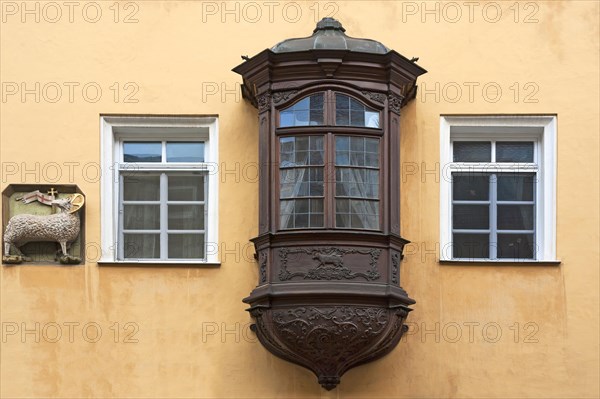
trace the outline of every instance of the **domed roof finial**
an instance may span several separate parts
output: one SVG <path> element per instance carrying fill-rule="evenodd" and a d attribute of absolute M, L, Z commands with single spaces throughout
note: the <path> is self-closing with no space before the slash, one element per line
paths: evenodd
<path fill-rule="evenodd" d="M 319 21 L 311 36 L 303 38 L 295 38 L 284 40 L 270 49 L 276 53 L 284 53 L 305 51 L 312 50 L 343 50 L 355 52 L 378 54 L 384 54 L 391 51 L 381 43 L 370 39 L 363 39 L 350 37 L 345 34 L 345 29 L 339 21 L 330 17 L 326 17 Z"/>
<path fill-rule="evenodd" d="M 316 27 L 313 31 L 313 33 L 316 32 L 320 30 L 325 30 L 329 29 L 338 30 L 342 32 L 346 32 L 342 25 L 339 21 L 333 18 L 329 17 L 325 17 L 317 23 Z"/>

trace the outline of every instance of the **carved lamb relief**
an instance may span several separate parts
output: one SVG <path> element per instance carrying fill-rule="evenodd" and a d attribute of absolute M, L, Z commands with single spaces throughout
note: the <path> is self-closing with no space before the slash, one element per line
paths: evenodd
<path fill-rule="evenodd" d="M 14 192 L 8 197 L 5 190 L 4 201 L 18 201 L 19 205 L 11 204 L 3 209 L 4 222 L 5 227 L 3 237 L 3 264 L 18 264 L 24 262 L 44 262 L 52 261 L 64 264 L 81 264 L 81 244 L 79 240 L 81 229 L 80 211 L 85 201 L 83 194 L 74 192 L 65 194 L 58 197 L 59 192 L 52 188 L 45 194 L 39 190 L 24 193 L 20 192 Z M 77 242 L 76 254 L 69 253 L 71 246 Z M 35 243 L 34 247 L 28 244 Z"/>

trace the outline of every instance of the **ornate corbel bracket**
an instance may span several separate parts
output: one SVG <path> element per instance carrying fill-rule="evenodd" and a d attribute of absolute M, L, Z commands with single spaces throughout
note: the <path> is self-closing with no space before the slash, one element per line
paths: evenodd
<path fill-rule="evenodd" d="M 271 94 L 270 92 L 266 92 L 257 96 L 257 104 L 258 112 L 261 113 L 269 110 L 271 106 Z"/>
<path fill-rule="evenodd" d="M 389 110 L 399 115 L 400 115 L 400 111 L 403 105 L 403 100 L 405 99 L 401 96 L 391 92 L 388 95 L 388 102 Z"/>

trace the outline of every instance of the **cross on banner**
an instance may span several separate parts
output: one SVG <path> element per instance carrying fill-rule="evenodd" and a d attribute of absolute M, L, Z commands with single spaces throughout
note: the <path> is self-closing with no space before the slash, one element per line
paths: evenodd
<path fill-rule="evenodd" d="M 46 205 L 52 205 L 52 201 L 54 201 L 54 195 L 59 193 L 52 189 L 53 194 L 52 196 L 44 194 L 37 190 L 26 194 L 21 197 L 16 198 L 17 201 L 22 201 L 25 205 L 32 202 L 37 201 Z"/>

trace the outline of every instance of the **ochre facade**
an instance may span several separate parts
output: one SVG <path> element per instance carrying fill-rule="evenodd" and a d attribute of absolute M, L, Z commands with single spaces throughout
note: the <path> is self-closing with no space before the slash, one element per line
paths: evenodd
<path fill-rule="evenodd" d="M 3 2 L 0 40 L 2 95 L 0 123 L 1 191 L 11 184 L 76 184 L 85 195 L 85 265 L 7 266 L 0 267 L 1 310 L 0 397 L 151 397 L 172 398 L 343 397 L 354 398 L 395 397 L 598 398 L 599 265 L 599 48 L 598 3 L 585 1 L 480 2 L 468 7 L 461 3 L 421 2 L 251 3 L 239 2 L 143 1 L 126 3 L 82 2 L 71 10 L 61 3 L 31 2 Z M 401 235 L 409 240 L 401 266 L 401 284 L 417 302 L 407 320 L 410 330 L 388 356 L 349 371 L 335 390 L 323 391 L 312 372 L 273 356 L 257 342 L 243 299 L 256 285 L 259 270 L 250 239 L 258 234 L 258 129 L 256 109 L 241 97 L 239 76 L 231 71 L 243 55 L 252 56 L 282 40 L 309 35 L 318 20 L 329 15 L 341 21 L 351 36 L 372 38 L 408 57 L 416 56 L 428 73 L 419 78 L 417 97 L 402 110 L 400 147 Z M 99 173 L 113 173 L 100 168 L 100 117 L 106 115 L 219 115 L 219 267 L 100 266 L 101 199 Z M 440 180 L 444 166 L 439 164 L 441 115 L 557 115 L 556 257 L 561 264 L 470 265 L 440 263 Z"/>

